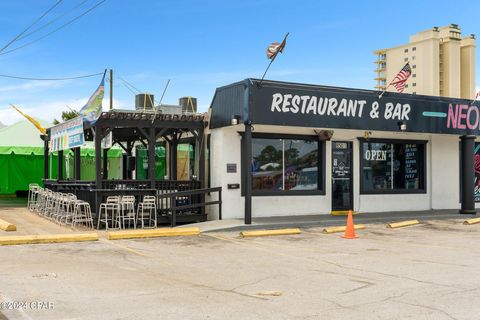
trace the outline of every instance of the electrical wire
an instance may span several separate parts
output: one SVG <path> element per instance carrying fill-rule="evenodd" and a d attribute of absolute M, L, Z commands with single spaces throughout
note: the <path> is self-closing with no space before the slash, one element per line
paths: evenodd
<path fill-rule="evenodd" d="M 122 83 L 123 86 L 124 84 L 124 87 L 128 89 L 133 95 L 136 95 L 137 93 L 131 89 L 131 88 L 126 85 L 127 84 Z"/>
<path fill-rule="evenodd" d="M 126 80 L 123 78 L 119 76 L 117 76 L 123 83 L 123 84 L 132 94 L 136 95 L 140 93 L 142 93 L 142 91 L 137 88 L 130 83 Z M 161 99 L 159 103 L 159 101 L 154 99 L 154 100 L 152 103 L 154 102 L 155 104 L 160 105 L 161 101 Z M 133 88 L 134 90 L 131 89 Z"/>
<path fill-rule="evenodd" d="M 55 22 L 61 19 L 77 9 L 90 0 L 83 0 L 83 1 L 74 7 L 69 10 L 65 12 L 59 16 L 51 20 L 34 30 L 19 37 L 17 40 L 20 40 L 25 38 L 31 35 L 36 33 L 41 30 Z"/>
<path fill-rule="evenodd" d="M 45 12 L 38 18 L 25 29 L 20 33 L 4 46 L 0 49 L 0 53 L 2 52 L 12 44 L 15 42 L 23 35 L 32 27 L 37 23 L 50 12 L 64 0 L 59 0 Z"/>
<path fill-rule="evenodd" d="M 71 80 L 85 78 L 92 77 L 105 74 L 103 73 L 105 72 L 102 72 L 98 73 L 85 75 L 68 77 L 54 78 L 45 78 L 25 77 L 18 76 L 6 75 L 0 74 L 0 77 L 7 78 L 17 79 L 21 80 L 25 80 L 46 81 L 58 81 Z"/>
<path fill-rule="evenodd" d="M 1 52 L 0 55 L 4 55 L 18 50 L 22 48 L 26 47 L 39 41 L 47 37 L 60 30 L 74 22 L 87 14 L 93 10 L 106 1 L 107 0 L 101 0 L 92 7 L 85 11 L 81 14 L 67 22 L 50 32 L 40 37 L 25 44 L 10 50 L 9 51 Z"/>
<path fill-rule="evenodd" d="M 124 82 L 124 83 L 132 88 L 139 93 L 141 93 L 141 90 L 140 90 L 127 81 L 123 78 L 119 76 L 117 77 Z"/>

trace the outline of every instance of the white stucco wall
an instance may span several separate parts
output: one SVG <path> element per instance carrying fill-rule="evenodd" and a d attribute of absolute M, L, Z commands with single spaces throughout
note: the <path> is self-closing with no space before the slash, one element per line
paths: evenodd
<path fill-rule="evenodd" d="M 332 141 L 353 141 L 353 174 L 354 196 L 354 210 L 360 212 L 408 211 L 417 210 L 442 209 L 454 209 L 459 208 L 459 136 L 421 134 L 394 132 L 371 132 L 370 139 L 389 139 L 426 140 L 426 183 L 427 189 L 426 193 L 418 194 L 360 195 L 360 143 L 357 137 L 364 137 L 365 131 L 357 130 L 341 130 L 335 129 Z M 241 183 L 241 139 L 238 132 L 243 130 L 243 125 L 238 125 L 224 128 L 211 130 L 211 186 L 223 186 L 223 218 L 244 218 L 244 199 L 241 195 L 241 189 L 230 190 L 226 187 L 230 183 Z M 331 210 L 331 142 L 326 142 L 326 170 L 325 195 L 303 196 L 252 196 L 252 217 L 260 217 L 294 215 L 329 214 Z M 314 135 L 313 128 L 270 126 L 254 126 L 254 132 Z M 237 173 L 226 173 L 226 163 L 237 163 Z M 216 213 L 210 215 L 210 219 L 217 219 Z"/>
<path fill-rule="evenodd" d="M 232 126 L 211 131 L 210 150 L 210 168 L 211 186 L 214 187 L 222 186 L 222 214 L 224 219 L 233 218 L 244 218 L 244 199 L 241 195 L 241 189 L 228 190 L 228 184 L 241 183 L 241 138 L 238 132 L 241 126 Z M 218 206 L 213 206 L 208 209 L 210 210 L 209 219 L 212 220 L 218 219 Z M 237 173 L 227 173 L 226 170 L 227 163 L 235 163 L 237 166 Z"/>
<path fill-rule="evenodd" d="M 429 162 L 433 173 L 432 186 L 432 209 L 455 209 L 460 208 L 460 196 L 459 192 L 460 184 L 460 165 L 459 138 L 458 136 L 442 135 L 432 135 L 432 141 L 431 145 L 432 149 L 432 159 L 434 160 Z"/>

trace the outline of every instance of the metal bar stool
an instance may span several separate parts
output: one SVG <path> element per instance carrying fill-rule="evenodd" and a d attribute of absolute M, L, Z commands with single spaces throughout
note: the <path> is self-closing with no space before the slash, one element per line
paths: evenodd
<path fill-rule="evenodd" d="M 127 228 L 125 222 L 128 221 L 130 227 L 130 222 L 133 222 L 134 228 L 136 228 L 136 223 L 135 202 L 135 196 L 123 196 L 121 199 L 120 203 L 121 209 L 121 217 L 123 228 Z"/>
<path fill-rule="evenodd" d="M 137 213 L 137 224 L 139 220 L 141 224 L 141 228 L 157 228 L 157 217 L 156 196 L 144 196 L 143 200 L 144 201 L 138 204 Z M 148 221 L 148 227 L 145 227 L 145 220 Z"/>
<path fill-rule="evenodd" d="M 100 224 L 102 221 L 105 225 L 105 229 L 108 230 L 109 226 L 109 221 L 111 222 L 112 227 L 114 227 L 114 221 L 117 229 L 121 229 L 120 213 L 121 209 L 120 204 L 120 196 L 109 196 L 106 203 L 99 204 L 100 206 L 97 224 L 97 229 L 100 229 Z M 102 219 L 102 213 L 104 217 Z"/>
<path fill-rule="evenodd" d="M 85 225 L 89 228 L 93 229 L 93 220 L 89 203 L 87 202 L 81 201 L 77 201 L 73 217 L 72 225 L 75 230 L 77 223 L 85 223 Z"/>

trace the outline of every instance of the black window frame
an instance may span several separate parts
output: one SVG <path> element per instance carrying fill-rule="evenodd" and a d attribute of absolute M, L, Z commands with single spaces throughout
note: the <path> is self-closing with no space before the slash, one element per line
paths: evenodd
<path fill-rule="evenodd" d="M 252 140 L 256 138 L 265 139 L 283 139 L 306 140 L 317 142 L 318 154 L 318 175 L 317 190 L 290 190 L 264 191 L 252 190 L 252 196 L 311 196 L 326 195 L 326 149 L 325 142 L 319 140 L 317 135 L 280 134 L 274 133 L 252 133 Z M 245 179 L 246 165 L 250 165 L 250 161 L 245 159 L 244 132 L 239 132 L 242 138 L 241 151 L 241 195 L 245 197 Z"/>
<path fill-rule="evenodd" d="M 360 178 L 360 195 L 383 194 L 427 194 L 427 146 L 428 140 L 395 139 L 381 138 L 372 138 L 366 139 L 363 137 L 359 137 L 359 150 L 360 166 L 359 170 Z M 363 169 L 365 162 L 363 155 L 363 142 L 381 143 L 385 143 L 412 144 L 423 144 L 423 188 L 414 190 L 410 189 L 403 189 L 365 190 L 365 186 L 363 173 Z"/>

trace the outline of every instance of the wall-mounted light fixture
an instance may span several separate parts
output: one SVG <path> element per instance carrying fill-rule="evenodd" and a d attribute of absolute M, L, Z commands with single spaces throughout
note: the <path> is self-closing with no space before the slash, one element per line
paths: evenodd
<path fill-rule="evenodd" d="M 239 115 L 233 115 L 231 119 L 231 125 L 238 125 L 240 122 L 241 116 Z"/>
<path fill-rule="evenodd" d="M 405 131 L 407 130 L 407 126 L 406 122 L 402 121 L 398 122 L 398 123 L 400 131 Z"/>
<path fill-rule="evenodd" d="M 330 141 L 334 133 L 334 131 L 332 130 L 320 130 L 318 131 L 314 129 L 314 132 L 317 134 L 319 141 Z"/>
<path fill-rule="evenodd" d="M 370 140 L 369 139 L 372 133 L 371 131 L 364 131 L 364 137 L 366 140 Z"/>

